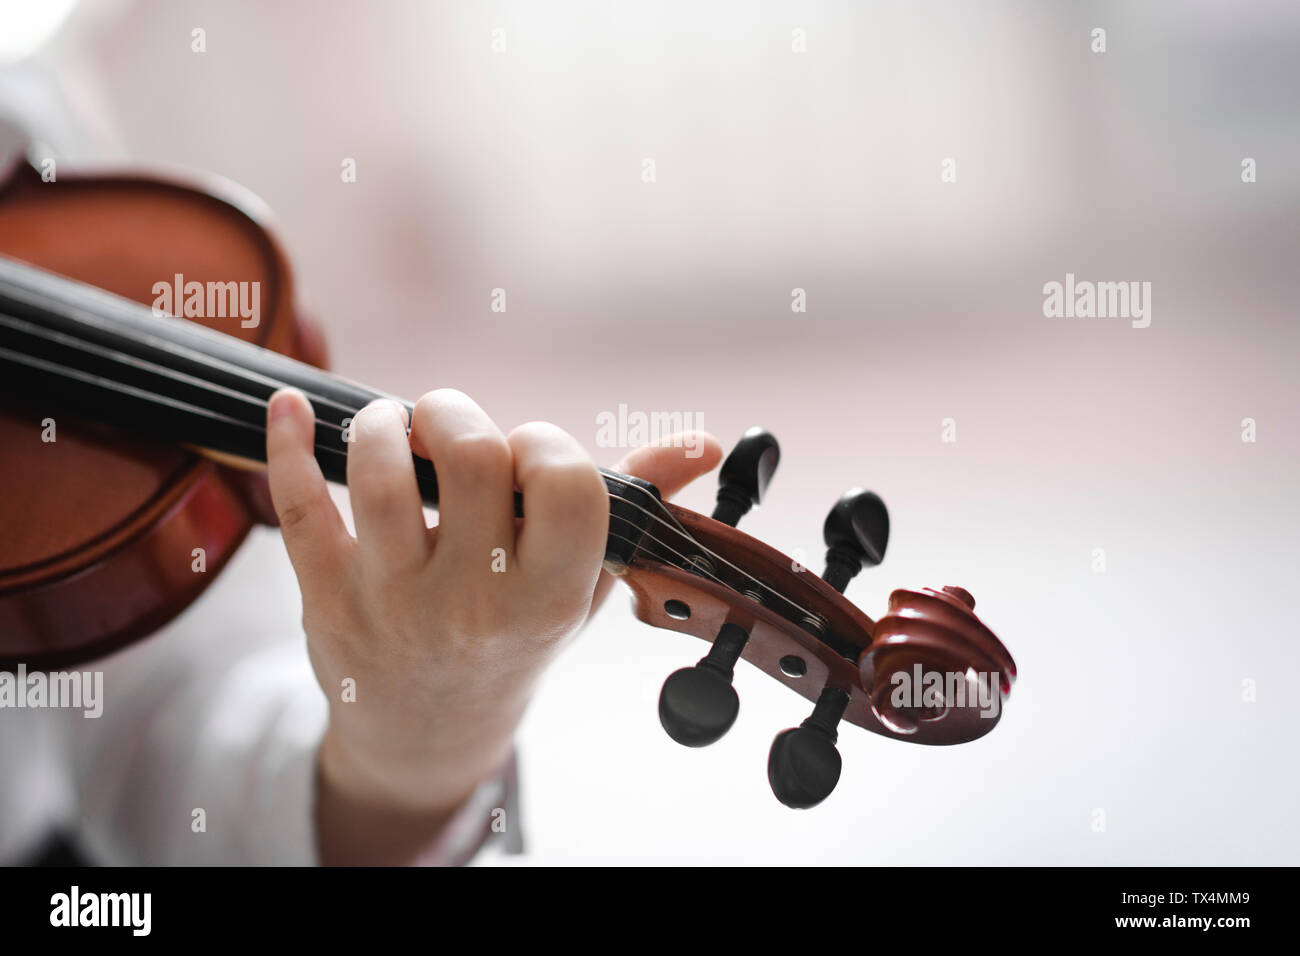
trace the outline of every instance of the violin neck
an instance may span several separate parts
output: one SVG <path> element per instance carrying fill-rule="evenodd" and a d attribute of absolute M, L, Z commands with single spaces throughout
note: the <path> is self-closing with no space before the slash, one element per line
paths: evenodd
<path fill-rule="evenodd" d="M 326 479 L 345 484 L 351 421 L 364 406 L 380 397 L 400 402 L 411 413 L 413 404 L 267 349 L 184 320 L 156 316 L 148 307 L 20 262 L 0 257 L 0 369 L 4 370 L 5 386 L 24 398 L 56 403 L 72 412 L 149 437 L 186 444 L 226 456 L 265 463 L 266 402 L 277 389 L 294 386 L 308 397 L 316 417 L 315 454 Z M 640 539 L 626 524 L 629 519 L 644 529 L 640 515 L 658 506 L 659 494 L 649 483 L 601 468 L 611 495 L 611 513 L 629 512 L 611 529 L 608 556 L 630 555 L 628 538 Z M 431 462 L 412 456 L 422 499 L 430 506 L 438 505 L 438 482 Z"/>

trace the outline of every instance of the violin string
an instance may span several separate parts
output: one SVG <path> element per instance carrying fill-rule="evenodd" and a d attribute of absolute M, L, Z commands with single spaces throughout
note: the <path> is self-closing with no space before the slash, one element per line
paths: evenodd
<path fill-rule="evenodd" d="M 267 406 L 267 401 L 114 349 L 93 343 L 10 316 L 0 314 L 0 324 L 38 338 L 59 343 L 105 359 L 148 371 L 160 376 L 228 397 L 263 411 Z M 1 348 L 0 353 L 23 365 L 25 357 L 52 374 L 65 374 L 97 387 L 117 387 L 138 399 L 171 407 L 263 435 L 265 427 L 128 385 Z M 625 497 L 617 498 L 685 539 L 705 557 L 721 563 L 807 617 L 816 617 L 789 597 L 705 546 L 688 531 L 657 496 L 650 495 L 658 508 L 670 520 L 666 521 Z M 285 383 L 182 347 L 194 359 L 278 388 Z M 656 542 L 689 564 L 690 568 L 707 574 L 718 583 L 740 594 L 744 593 L 654 537 Z M 602 474 L 616 482 L 645 493 L 643 489 L 613 472 L 601 468 Z M 346 457 L 346 452 L 314 441 L 315 449 Z M 312 417 L 316 425 L 342 432 L 344 427 Z M 321 399 L 342 410 L 349 410 L 343 404 L 330 399 Z"/>
<path fill-rule="evenodd" d="M 6 315 L 0 314 L 0 324 L 33 337 L 57 343 L 112 361 L 223 395 L 258 408 L 264 417 L 266 401 L 121 351 Z M 656 497 L 656 502 L 676 527 L 677 531 L 698 545 L 692 536 L 663 505 Z M 337 425 L 315 417 L 314 421 L 319 426 L 337 431 L 341 436 L 347 433 L 341 422 Z M 324 451 L 345 456 L 343 450 L 316 442 L 316 447 Z M 625 486 L 644 490 L 610 472 L 609 477 Z M 271 384 L 273 388 L 283 387 L 281 383 L 258 376 Z M 192 357 L 203 361 L 209 358 L 202 353 L 192 353 Z M 237 372 L 243 371 L 236 366 L 227 366 Z M 331 402 L 341 409 L 348 410 L 340 404 Z"/>
<path fill-rule="evenodd" d="M 149 345 L 164 352 L 184 355 L 201 365 L 221 369 L 229 374 L 270 387 L 273 391 L 287 384 L 234 363 L 226 362 L 199 349 L 192 349 L 176 341 L 159 336 L 144 327 L 134 327 L 130 336 L 120 327 L 90 309 L 81 307 L 65 298 L 60 304 L 59 316 L 67 320 L 96 328 L 112 336 L 121 336 L 141 345 Z M 37 309 L 48 305 L 48 299 L 39 292 L 8 282 L 5 287 L 11 296 Z M 220 333 L 197 324 L 183 323 L 172 327 L 170 331 L 177 332 L 202 340 L 203 335 L 220 336 Z M 333 405 L 337 409 L 356 415 L 358 410 L 349 409 L 344 404 L 317 393 L 308 387 L 301 389 L 312 402 L 315 413 L 317 403 Z M 660 500 L 656 499 L 659 508 L 680 533 L 701 546 Z M 71 280 L 65 280 L 64 290 L 92 297 L 103 291 L 90 287 L 83 287 Z M 316 424 L 343 433 L 347 430 L 341 421 L 336 425 L 316 418 Z M 371 400 L 390 397 L 363 386 L 355 386 L 372 395 Z M 166 374 L 172 370 L 152 363 L 155 373 Z M 40 334 L 42 327 L 26 323 L 33 331 L 28 334 Z M 303 368 L 314 374 L 328 374 L 304 364 Z M 275 353 L 269 353 L 282 360 L 295 361 Z M 73 343 L 83 341 L 71 336 L 64 337 Z M 201 386 L 206 385 L 216 388 L 215 384 L 198 380 Z M 232 390 L 226 390 L 235 397 L 245 397 Z M 123 305 L 131 306 L 137 304 L 124 301 Z"/>
<path fill-rule="evenodd" d="M 186 357 L 200 365 L 222 370 L 235 377 L 266 386 L 273 391 L 286 386 L 284 382 L 177 341 L 158 335 L 146 328 L 132 327 L 129 335 L 121 325 L 108 321 L 90 309 L 81 307 L 70 301 L 59 301 L 58 316 L 79 325 L 100 330 L 110 336 L 124 338 L 136 344 L 148 346 L 160 352 Z M 20 286 L 4 286 L 4 293 L 37 309 L 50 306 L 47 299 Z M 224 334 L 194 323 L 175 320 L 171 331 L 182 332 L 200 340 L 205 335 L 228 339 Z M 295 386 L 316 404 L 331 405 L 348 415 L 356 415 L 356 409 L 304 386 Z M 263 348 L 252 343 L 242 343 L 276 359 L 300 365 L 310 374 L 327 375 L 325 371 Z M 372 399 L 392 398 L 371 388 L 349 383 L 360 390 L 371 394 Z M 321 423 L 342 430 L 342 424 Z M 138 303 L 125 303 L 142 308 Z"/>
<path fill-rule="evenodd" d="M 744 596 L 744 592 L 724 581 L 711 571 L 699 567 L 686 556 L 653 535 L 647 530 L 641 530 L 641 536 L 647 537 L 682 561 L 681 570 L 698 572 L 704 574 L 719 585 L 737 594 Z M 633 546 L 635 554 L 642 551 L 651 554 L 641 543 L 628 538 L 612 530 L 608 533 Z M 618 520 L 637 528 L 631 520 L 611 513 L 611 519 Z"/>
<path fill-rule="evenodd" d="M 25 334 L 60 344 L 111 361 L 222 395 L 265 411 L 267 402 L 241 392 L 118 350 L 43 327 L 33 323 L 0 313 L 0 324 Z M 314 417 L 315 425 L 342 432 L 344 427 Z M 321 445 L 322 450 L 336 451 L 327 446 Z"/>
<path fill-rule="evenodd" d="M 660 499 L 655 498 L 661 509 L 669 516 L 676 527 L 671 529 L 681 534 L 703 553 L 702 556 L 725 565 L 766 591 L 792 607 L 808 618 L 818 618 L 822 617 L 803 607 L 792 599 L 771 587 L 761 580 L 705 546 L 680 524 Z M 620 499 L 648 515 L 654 520 L 671 528 L 668 524 L 634 503 L 624 499 Z M 631 483 L 612 474 L 608 476 L 624 484 L 637 487 Z M 704 571 L 697 562 L 691 561 L 691 569 Z M 733 590 L 743 594 L 739 589 L 732 586 Z"/>
<path fill-rule="evenodd" d="M 704 574 L 719 585 L 738 594 L 744 594 L 740 590 L 729 584 L 707 569 L 700 568 L 685 555 L 645 529 L 640 529 L 642 537 L 649 539 L 680 560 L 682 569 L 697 571 Z M 93 380 L 93 376 L 70 369 L 37 358 L 21 355 L 0 345 L 0 357 L 20 362 L 24 359 L 30 359 L 31 367 L 38 367 L 56 374 L 70 375 L 84 381 Z M 652 554 L 643 544 L 611 530 L 609 534 L 633 546 L 633 555 L 642 552 Z M 129 393 L 143 399 L 152 394 L 121 383 L 116 383 Z M 631 505 L 654 519 L 654 515 L 637 505 L 607 491 L 608 498 Z M 610 518 L 638 528 L 632 520 L 611 512 Z M 226 418 L 227 423 L 231 423 L 255 430 L 256 426 L 233 419 Z M 659 521 L 671 530 L 671 525 Z"/>
<path fill-rule="evenodd" d="M 258 408 L 261 412 L 260 419 L 264 420 L 267 402 L 198 378 L 116 350 L 81 340 L 53 330 L 48 330 L 27 321 L 0 314 L 0 325 L 49 341 L 54 341 L 99 357 L 147 371 L 174 381 L 186 383 L 222 394 Z M 168 398 L 172 407 L 194 414 L 201 414 L 255 432 L 264 433 L 264 429 L 259 425 L 175 399 Z M 106 381 L 101 377 L 32 356 L 32 364 L 57 374 L 59 370 L 65 369 L 80 381 L 102 387 Z M 158 393 L 142 390 L 123 382 L 114 382 L 134 397 L 149 400 Z M 346 457 L 346 453 L 341 449 L 315 442 L 314 449 Z M 639 505 L 624 498 L 619 499 L 651 517 L 655 517 Z M 699 543 L 674 519 L 678 531 L 694 543 Z M 617 482 L 642 491 L 638 486 L 620 477 L 611 476 Z M 15 361 L 20 361 L 20 354 L 4 348 L 3 353 Z M 317 425 L 329 425 L 318 419 L 313 419 Z"/>
<path fill-rule="evenodd" d="M 694 543 L 698 547 L 703 547 L 701 543 L 683 526 L 667 507 L 660 497 L 651 495 L 661 511 L 666 515 L 679 533 Z M 619 476 L 615 473 L 608 473 L 607 477 L 626 486 L 640 489 L 633 483 Z"/>
<path fill-rule="evenodd" d="M 41 326 L 21 319 L 0 315 L 0 322 L 29 335 L 95 354 L 102 358 L 143 369 L 173 380 L 185 382 L 264 409 L 265 401 L 145 359 Z M 152 335 L 147 331 L 133 330 L 135 336 L 126 336 L 119 328 L 106 328 L 95 313 L 70 305 L 66 317 L 128 338 L 137 344 L 149 344 L 171 354 L 181 353 L 199 364 L 221 369 L 226 372 L 270 387 L 273 391 L 286 385 L 282 382 L 232 363 L 225 362 L 207 354 Z M 358 411 L 305 389 L 304 393 L 312 402 L 313 412 L 317 412 L 316 402 L 334 405 L 336 409 L 354 414 Z M 699 544 L 657 497 L 658 507 L 682 535 Z M 344 434 L 347 430 L 341 421 L 337 424 L 315 417 L 316 425 Z M 20 294 L 26 290 L 19 289 L 18 297 L 32 305 L 40 305 L 40 298 Z M 629 487 L 638 487 L 608 472 L 609 477 Z M 342 455 L 339 449 L 318 446 Z M 374 398 L 386 397 L 379 393 L 374 393 Z"/>

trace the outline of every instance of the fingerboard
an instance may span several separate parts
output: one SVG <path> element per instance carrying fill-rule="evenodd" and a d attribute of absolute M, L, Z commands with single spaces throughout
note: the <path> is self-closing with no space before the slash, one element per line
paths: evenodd
<path fill-rule="evenodd" d="M 147 437 L 184 444 L 259 463 L 266 463 L 266 406 L 271 394 L 283 387 L 296 387 L 308 397 L 316 419 L 315 456 L 327 480 L 346 484 L 349 423 L 364 406 L 377 399 L 397 400 L 411 415 L 412 403 L 264 348 L 190 322 L 156 314 L 146 306 L 24 263 L 0 257 L 0 388 L 24 398 L 55 404 L 73 413 Z M 660 502 L 658 490 L 646 481 L 601 468 L 610 495 L 611 517 L 606 560 L 627 564 Z M 438 505 L 438 480 L 431 461 L 412 455 L 420 496 L 432 508 Z M 523 515 L 523 501 L 517 494 L 516 513 Z"/>

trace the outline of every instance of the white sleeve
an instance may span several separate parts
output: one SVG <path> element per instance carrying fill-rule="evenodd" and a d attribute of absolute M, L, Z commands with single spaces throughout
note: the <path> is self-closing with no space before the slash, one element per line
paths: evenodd
<path fill-rule="evenodd" d="M 327 705 L 310 666 L 301 629 L 297 588 L 277 532 L 255 531 L 217 581 L 180 618 L 146 641 L 87 668 L 103 669 L 103 715 L 97 719 L 63 713 L 81 807 L 75 837 L 90 857 L 107 864 L 184 865 L 313 865 L 318 863 L 314 819 L 316 753 L 327 723 Z M 486 837 L 484 802 L 498 801 L 502 780 L 485 782 L 436 845 L 420 858 L 424 865 L 464 862 Z"/>
<path fill-rule="evenodd" d="M 318 689 L 299 682 L 292 648 L 280 647 L 250 654 L 233 667 L 214 674 L 167 674 L 168 689 L 131 704 L 129 719 L 110 720 L 109 708 L 123 705 L 114 698 L 130 684 L 114 671 L 105 676 L 106 712 L 95 732 L 71 739 L 78 756 L 82 840 L 91 855 L 108 864 L 305 865 L 315 864 L 313 817 L 315 753 L 325 726 L 324 704 Z"/>

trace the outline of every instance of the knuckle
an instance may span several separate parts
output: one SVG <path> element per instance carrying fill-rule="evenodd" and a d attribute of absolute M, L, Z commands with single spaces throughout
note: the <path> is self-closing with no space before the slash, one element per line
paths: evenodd
<path fill-rule="evenodd" d="M 393 429 L 399 422 L 399 417 L 404 428 L 405 411 L 400 411 L 396 403 L 385 399 L 377 399 L 364 406 L 354 418 L 354 433 L 359 441 L 366 436 L 384 432 Z"/>
<path fill-rule="evenodd" d="M 529 445 L 552 444 L 559 442 L 576 442 L 567 432 L 552 423 L 543 421 L 532 421 L 517 426 L 510 434 L 510 439 L 511 444 L 521 443 Z"/>
<path fill-rule="evenodd" d="M 551 563 L 534 568 L 531 610 L 532 614 L 531 634 L 538 637 L 557 636 L 572 632 L 574 622 L 585 617 L 590 609 L 592 598 L 592 588 L 577 585 L 571 564 Z M 595 581 L 595 569 L 591 580 Z"/>
<path fill-rule="evenodd" d="M 412 428 L 423 431 L 441 432 L 446 424 L 456 418 L 455 409 L 477 409 L 476 405 L 468 396 L 456 389 L 442 388 L 427 392 L 420 396 L 413 407 L 411 419 Z"/>
<path fill-rule="evenodd" d="M 511 447 L 523 452 L 518 456 L 525 461 L 526 474 L 521 474 L 519 478 L 555 480 L 558 476 L 556 472 L 565 470 L 571 466 L 578 468 L 585 466 L 594 470 L 594 466 L 579 442 L 563 429 L 549 422 L 537 421 L 521 425 L 512 431 L 509 440 Z"/>
<path fill-rule="evenodd" d="M 468 481 L 489 481 L 510 473 L 513 465 L 513 457 L 509 446 L 499 434 L 483 431 L 462 433 L 453 437 L 440 451 L 442 460 L 436 464 L 447 466 Z"/>
<path fill-rule="evenodd" d="M 322 487 L 318 493 L 307 492 L 293 495 L 277 503 L 275 510 L 282 531 L 292 532 L 304 528 L 326 507 L 333 507 L 333 503 L 326 491 Z"/>
<path fill-rule="evenodd" d="M 417 400 L 416 407 L 426 412 L 436 413 L 450 405 L 459 404 L 473 404 L 468 395 L 454 388 L 440 388 L 425 393 Z"/>
<path fill-rule="evenodd" d="M 567 458 L 543 463 L 531 477 L 529 488 L 545 499 L 556 516 L 576 520 L 584 516 L 602 517 L 608 513 L 608 499 L 604 483 L 591 460 Z"/>
<path fill-rule="evenodd" d="M 355 493 L 362 499 L 369 511 L 377 513 L 382 517 L 397 515 L 406 511 L 409 501 L 407 483 L 404 476 L 391 469 L 381 469 L 376 468 L 368 471 L 355 482 Z"/>
<path fill-rule="evenodd" d="M 565 459 L 548 463 L 542 467 L 539 477 L 554 492 L 578 499 L 592 500 L 599 495 L 603 498 L 603 485 L 593 463 L 584 459 Z"/>
<path fill-rule="evenodd" d="M 286 504 L 278 510 L 278 517 L 281 528 L 286 531 L 292 531 L 300 527 L 310 518 L 312 511 L 311 507 L 303 503 L 294 502 Z"/>

